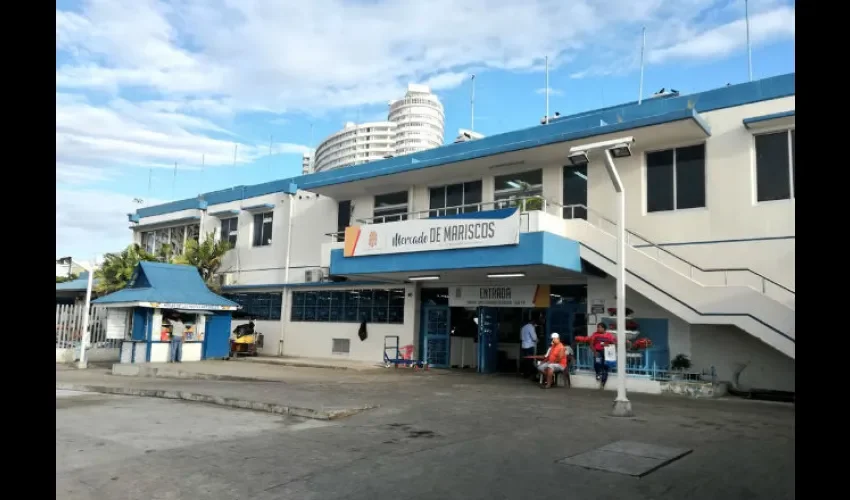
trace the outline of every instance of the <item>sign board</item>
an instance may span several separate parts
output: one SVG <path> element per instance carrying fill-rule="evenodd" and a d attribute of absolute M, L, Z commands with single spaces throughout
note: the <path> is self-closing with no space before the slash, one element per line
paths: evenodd
<path fill-rule="evenodd" d="M 473 215 L 477 218 L 462 217 L 418 219 L 378 224 L 369 224 L 347 227 L 345 232 L 344 247 L 344 257 L 352 257 L 466 248 L 475 248 L 518 244 L 520 231 L 520 212 L 516 209 L 511 210 L 493 211 L 493 218 L 481 218 L 486 212 L 478 212 Z M 504 217 L 497 218 L 501 214 L 508 214 Z"/>
<path fill-rule="evenodd" d="M 449 288 L 449 306 L 454 307 L 476 307 L 480 306 L 497 307 L 540 308 L 548 308 L 550 304 L 550 285 L 529 285 L 495 286 L 487 285 L 485 286 L 458 286 Z"/>
<path fill-rule="evenodd" d="M 106 339 L 117 339 L 122 340 L 126 338 L 128 324 L 129 310 L 124 308 L 118 309 L 111 308 L 107 309 L 106 326 Z"/>
<path fill-rule="evenodd" d="M 173 303 L 140 302 L 139 305 L 145 307 L 165 309 L 203 310 L 224 311 L 232 311 L 238 308 L 234 306 L 204 305 L 195 304 Z"/>

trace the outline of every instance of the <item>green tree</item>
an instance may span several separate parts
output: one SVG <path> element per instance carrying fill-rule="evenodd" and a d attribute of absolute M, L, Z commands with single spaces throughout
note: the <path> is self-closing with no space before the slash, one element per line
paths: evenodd
<path fill-rule="evenodd" d="M 56 276 L 56 284 L 72 281 L 77 279 L 78 275 L 74 274 L 70 275 L 72 276 Z"/>
<path fill-rule="evenodd" d="M 208 233 L 201 244 L 193 239 L 187 241 L 183 254 L 178 256 L 174 259 L 174 263 L 179 264 L 192 265 L 198 269 L 203 279 L 209 288 L 215 291 L 219 291 L 220 285 L 215 277 L 218 271 L 221 266 L 223 257 L 227 251 L 231 249 L 230 243 L 225 240 L 216 240 L 213 233 Z"/>
<path fill-rule="evenodd" d="M 137 244 L 132 244 L 120 252 L 116 253 L 109 253 L 105 254 L 103 263 L 95 272 L 94 278 L 98 279 L 95 289 L 99 294 L 111 293 L 124 288 L 130 280 L 139 262 L 146 261 L 159 261 L 160 259 L 156 256 L 151 254 Z"/>

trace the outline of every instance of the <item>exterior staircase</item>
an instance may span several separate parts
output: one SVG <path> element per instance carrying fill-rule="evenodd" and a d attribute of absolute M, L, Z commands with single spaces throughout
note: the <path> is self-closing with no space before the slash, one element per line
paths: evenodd
<path fill-rule="evenodd" d="M 734 325 L 795 360 L 795 291 L 749 269 L 704 269 L 680 257 L 628 229 L 626 235 L 626 285 L 689 323 L 704 324 Z M 612 276 L 616 275 L 617 250 L 616 223 L 582 205 L 565 206 L 565 212 L 588 217 L 567 219 L 565 236 L 581 243 L 580 257 Z"/>

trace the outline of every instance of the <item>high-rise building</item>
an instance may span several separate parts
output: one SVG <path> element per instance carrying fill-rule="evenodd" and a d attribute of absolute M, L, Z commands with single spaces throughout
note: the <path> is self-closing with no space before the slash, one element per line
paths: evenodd
<path fill-rule="evenodd" d="M 310 174 L 313 170 L 314 151 L 304 152 L 302 158 L 302 175 Z"/>
<path fill-rule="evenodd" d="M 402 155 L 436 147 L 443 145 L 445 116 L 443 106 L 437 97 L 430 90 L 429 86 L 410 84 L 404 98 L 390 102 L 388 120 L 398 125 L 395 144 L 396 155 Z"/>
<path fill-rule="evenodd" d="M 348 122 L 343 129 L 327 137 L 316 149 L 313 164 L 313 171 L 318 172 L 346 166 L 356 165 L 387 157 L 395 154 L 394 144 L 396 136 L 396 124 L 391 122 L 374 122 L 359 124 Z"/>
<path fill-rule="evenodd" d="M 325 138 L 316 149 L 312 161 L 312 172 L 318 172 L 347 166 L 356 165 L 392 156 L 397 156 L 442 146 L 444 137 L 444 122 L 445 118 L 442 104 L 427 86 L 411 84 L 403 98 L 389 102 L 389 121 L 358 124 L 350 122 L 345 124 L 343 129 Z"/>

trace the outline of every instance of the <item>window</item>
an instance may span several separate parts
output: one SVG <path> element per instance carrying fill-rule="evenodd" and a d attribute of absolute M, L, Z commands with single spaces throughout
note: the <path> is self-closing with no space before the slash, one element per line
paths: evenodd
<path fill-rule="evenodd" d="M 272 292 L 268 293 L 245 293 L 223 294 L 224 297 L 239 304 L 241 308 L 233 312 L 233 319 L 243 319 L 266 320 L 278 321 L 281 319 L 282 299 L 282 292 Z"/>
<path fill-rule="evenodd" d="M 757 198 L 758 202 L 789 199 L 795 198 L 796 165 L 795 148 L 795 130 L 787 130 L 782 132 L 759 135 L 755 136 Z"/>
<path fill-rule="evenodd" d="M 501 201 L 505 203 L 497 203 L 497 208 L 504 208 L 510 206 L 515 206 L 513 200 L 542 196 L 542 169 L 529 171 L 513 174 L 504 175 L 495 177 L 495 183 L 494 198 L 497 202 Z"/>
<path fill-rule="evenodd" d="M 402 220 L 406 220 L 408 211 L 408 191 L 398 192 L 375 196 L 373 214 L 376 223 L 390 222 Z"/>
<path fill-rule="evenodd" d="M 236 246 L 238 226 L 238 217 L 232 217 L 234 218 L 223 219 L 221 222 L 221 241 L 228 241 L 232 249 Z"/>
<path fill-rule="evenodd" d="M 182 254 L 184 247 L 184 243 L 190 239 L 199 240 L 199 224 L 195 224 L 159 229 L 141 233 L 141 245 L 148 253 L 156 253 L 166 244 L 171 246 L 172 251 L 175 255 Z"/>
<path fill-rule="evenodd" d="M 563 192 L 563 201 L 564 205 L 562 217 L 566 219 L 578 218 L 587 220 L 587 189 L 588 185 L 587 174 L 587 165 L 568 165 L 563 167 L 563 178 L 562 182 Z"/>
<path fill-rule="evenodd" d="M 267 213 L 255 214 L 253 223 L 254 225 L 253 232 L 254 230 L 253 246 L 264 246 L 271 245 L 272 237 L 273 216 L 273 212 L 265 212 Z"/>
<path fill-rule="evenodd" d="M 340 290 L 328 291 L 305 291 L 293 292 L 292 301 L 291 322 L 332 322 L 359 323 L 364 321 L 368 323 L 399 324 L 404 324 L 404 314 L 405 292 L 403 288 L 393 289 Z"/>
<path fill-rule="evenodd" d="M 705 207 L 706 203 L 705 188 L 705 144 L 654 152 L 646 153 L 646 183 L 647 213 Z"/>
<path fill-rule="evenodd" d="M 337 232 L 337 241 L 344 241 L 344 235 L 345 229 L 349 226 L 351 217 L 351 210 L 352 206 L 350 200 L 346 200 L 338 202 Z"/>
<path fill-rule="evenodd" d="M 430 216 L 453 215 L 459 213 L 469 213 L 479 211 L 479 207 L 472 204 L 477 204 L 481 202 L 482 196 L 482 181 L 470 182 L 430 188 Z M 453 208 L 462 206 L 462 208 Z"/>

